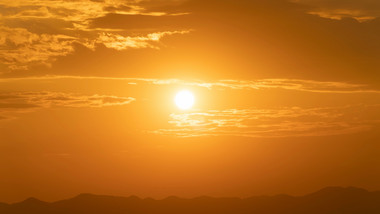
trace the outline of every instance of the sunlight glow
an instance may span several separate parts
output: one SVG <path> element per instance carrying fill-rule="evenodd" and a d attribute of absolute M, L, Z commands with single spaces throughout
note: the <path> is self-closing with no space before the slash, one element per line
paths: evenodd
<path fill-rule="evenodd" d="M 182 109 L 183 110 L 187 110 L 191 108 L 194 104 L 195 99 L 193 94 L 189 91 L 185 90 L 178 92 L 175 97 L 175 102 L 178 108 Z"/>

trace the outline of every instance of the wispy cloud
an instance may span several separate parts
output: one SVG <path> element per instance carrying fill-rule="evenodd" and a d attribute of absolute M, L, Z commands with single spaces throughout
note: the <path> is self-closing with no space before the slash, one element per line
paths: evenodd
<path fill-rule="evenodd" d="M 222 80 L 215 82 L 207 82 L 187 83 L 183 83 L 189 85 L 196 85 L 209 88 L 226 88 L 243 90 L 250 89 L 281 89 L 301 91 L 309 92 L 322 93 L 380 93 L 380 91 L 368 89 L 368 86 L 360 84 L 356 84 L 341 82 L 313 81 L 315 80 L 289 79 L 263 79 L 259 80 L 248 81 L 234 80 Z M 158 81 L 156 84 L 165 84 Z"/>
<path fill-rule="evenodd" d="M 75 38 L 63 35 L 52 35 L 46 34 L 38 35 L 21 28 L 14 28 L 0 27 L 0 62 L 7 65 L 12 69 L 25 69 L 32 63 L 39 63 L 49 65 L 54 58 L 60 56 L 64 56 L 73 52 L 74 51 L 73 44 L 76 40 Z"/>
<path fill-rule="evenodd" d="M 352 18 L 360 22 L 364 22 L 376 19 L 376 16 L 370 16 L 361 11 L 353 10 L 342 9 L 328 10 L 324 9 L 326 10 L 318 9 L 320 10 L 310 11 L 309 14 L 316 15 L 317 15 L 323 18 L 327 18 L 337 20 L 341 20 L 344 18 Z"/>
<path fill-rule="evenodd" d="M 361 111 L 377 111 L 380 106 L 376 105 L 369 106 L 365 105 L 358 105 L 356 106 L 351 106 L 324 108 L 302 108 L 298 107 L 271 109 L 243 109 L 213 110 L 202 112 L 180 113 L 182 114 L 175 113 L 170 115 L 171 119 L 169 122 L 174 127 L 166 129 L 160 129 L 152 132 L 156 134 L 183 137 L 216 136 L 230 136 L 253 137 L 285 137 L 308 136 L 316 136 L 337 135 L 353 133 L 368 130 L 376 124 L 380 123 L 380 118 L 376 118 L 362 114 Z"/>
<path fill-rule="evenodd" d="M 110 106 L 125 105 L 131 103 L 136 99 L 129 97 L 122 97 L 102 95 L 96 95 L 98 94 L 88 96 L 69 94 L 65 93 L 49 92 L 23 92 L 21 93 L 16 93 L 16 97 L 17 96 L 23 99 L 28 103 L 44 107 L 60 106 L 63 107 L 101 107 Z"/>
<path fill-rule="evenodd" d="M 108 48 L 110 48 L 118 50 L 124 50 L 130 48 L 152 48 L 156 49 L 160 48 L 154 43 L 156 43 L 163 37 L 168 35 L 179 34 L 185 34 L 191 32 L 189 31 L 175 31 L 171 32 L 169 31 L 165 31 L 167 32 L 162 32 L 152 33 L 145 36 L 138 36 L 134 37 L 128 36 L 123 36 L 115 34 L 109 33 L 104 33 L 100 34 L 98 38 L 94 42 L 96 43 L 103 44 Z"/>
<path fill-rule="evenodd" d="M 113 8 L 112 12 L 120 14 L 133 14 L 141 12 L 144 9 L 136 5 L 136 1 L 112 0 L 97 1 L 85 0 L 75 0 L 71 1 L 61 0 L 56 0 L 52 1 L 46 0 L 2 0 L 0 4 L 4 9 L 1 12 L 2 16 L 8 18 L 53 18 L 62 19 L 68 21 L 73 21 L 79 24 L 86 25 L 89 19 L 106 15 L 110 10 L 110 8 Z"/>
<path fill-rule="evenodd" d="M 23 113 L 32 111 L 41 108 L 62 107 L 83 108 L 88 107 L 92 108 L 96 108 L 112 106 L 120 106 L 129 104 L 137 99 L 130 97 L 123 97 L 103 95 L 81 95 L 65 93 L 53 92 L 4 92 L 0 94 L 0 119 L 13 118 L 14 113 Z"/>
<path fill-rule="evenodd" d="M 7 65 L 11 69 L 27 69 L 29 65 L 38 64 L 44 64 L 48 66 L 59 56 L 65 56 L 74 52 L 74 44 L 80 44 L 94 50 L 98 44 L 102 44 L 108 48 L 119 50 L 126 50 L 132 48 L 152 48 L 159 49 L 159 42 L 162 37 L 175 34 L 182 34 L 189 33 L 189 31 L 158 32 L 140 36 L 124 36 L 112 33 L 99 33 L 97 37 L 91 38 L 78 38 L 64 35 L 38 34 L 32 33 L 22 28 L 15 28 L 1 27 L 0 25 L 0 63 Z"/>
<path fill-rule="evenodd" d="M 184 137 L 207 136 L 234 136 L 257 137 L 317 136 L 342 134 L 358 132 L 369 129 L 380 122 L 378 115 L 380 105 L 371 105 L 365 104 L 322 108 L 318 107 L 313 108 L 297 107 L 265 108 L 252 108 L 245 106 L 244 108 L 234 107 L 236 109 L 224 109 L 221 105 L 220 109 L 210 110 L 199 110 L 183 113 L 170 113 L 169 126 L 166 128 L 152 131 L 157 134 Z M 196 81 L 188 81 L 176 79 L 134 78 L 100 77 L 66 76 L 42 76 L 21 78 L 1 79 L 2 84 L 13 83 L 22 84 L 31 82 L 35 84 L 39 82 L 70 81 L 103 81 L 108 84 L 119 82 L 123 85 L 131 85 L 128 87 L 142 87 L 151 90 L 167 86 L 198 87 L 219 91 L 233 90 L 237 92 L 244 91 L 244 93 L 251 91 L 270 90 L 300 91 L 306 93 L 317 93 L 336 94 L 338 99 L 340 93 L 352 94 L 371 93 L 370 99 L 376 99 L 380 92 L 365 85 L 340 82 L 328 82 L 304 80 L 280 79 L 268 79 L 247 81 L 231 80 L 223 80 L 210 82 Z M 123 105 L 131 103 L 136 98 L 99 95 L 85 95 L 51 92 L 11 92 L 0 94 L 0 117 L 3 119 L 7 117 L 7 113 L 29 111 L 39 108 L 62 107 L 99 107 Z M 371 101 L 368 103 L 377 103 Z"/>
<path fill-rule="evenodd" d="M 162 85 L 175 85 L 197 87 L 212 89 L 223 90 L 229 89 L 236 90 L 254 90 L 277 89 L 289 90 L 316 93 L 335 93 L 340 94 L 371 93 L 380 94 L 380 91 L 376 89 L 372 89 L 370 85 L 341 82 L 307 80 L 297 79 L 262 79 L 245 81 L 239 80 L 220 80 L 209 82 L 197 80 L 189 81 L 178 79 L 168 79 L 146 78 L 133 78 L 111 77 L 83 76 L 38 76 L 40 77 L 8 78 L 0 79 L 0 82 L 25 81 L 26 80 L 70 80 L 94 80 L 117 81 L 124 81 L 128 84 L 132 84 L 137 85 L 141 84 Z"/>
<path fill-rule="evenodd" d="M 0 2 L 0 63 L 5 65 L 11 70 L 26 70 L 31 66 L 36 64 L 51 65 L 58 57 L 67 55 L 73 53 L 75 44 L 80 44 L 93 50 L 100 44 L 119 51 L 131 48 L 159 48 L 158 43 L 162 37 L 177 34 L 189 33 L 189 31 L 167 31 L 160 29 L 143 30 L 139 32 L 135 30 L 134 34 L 124 29 L 93 28 L 90 23 L 95 19 L 106 16 L 107 14 L 130 15 L 134 15 L 139 14 L 145 16 L 154 17 L 166 14 L 148 13 L 144 12 L 144 8 L 139 5 L 138 1 L 131 0 L 127 1 L 121 0 L 106 0 L 102 1 L 82 0 L 65 1 L 61 0 L 48 1 L 44 0 L 4 0 Z M 117 35 L 115 31 L 119 32 Z"/>
<path fill-rule="evenodd" d="M 351 18 L 355 19 L 360 22 L 372 20 L 380 16 L 380 4 L 378 1 L 368 0 L 353 1 L 339 0 L 291 0 L 294 2 L 305 4 L 312 6 L 312 7 L 309 13 L 320 16 L 320 17 L 333 19 L 340 20 L 344 18 Z"/>

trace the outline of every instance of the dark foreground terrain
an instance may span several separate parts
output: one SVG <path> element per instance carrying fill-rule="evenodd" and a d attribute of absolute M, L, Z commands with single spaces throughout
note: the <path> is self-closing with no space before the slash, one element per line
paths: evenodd
<path fill-rule="evenodd" d="M 370 192 L 363 189 L 353 188 L 328 187 L 312 194 L 300 197 L 294 197 L 285 195 L 252 197 L 244 199 L 234 198 L 220 198 L 202 197 L 191 199 L 183 199 L 175 197 L 170 197 L 162 200 L 146 199 L 141 199 L 137 197 L 123 197 L 103 196 L 87 194 L 82 194 L 71 199 L 49 203 L 30 198 L 19 203 L 11 204 L 6 204 L 0 203 L 0 214 L 107 214 L 213 214 L 243 214 L 247 213 L 254 214 L 357 214 L 380 214 L 380 191 L 376 192 Z"/>

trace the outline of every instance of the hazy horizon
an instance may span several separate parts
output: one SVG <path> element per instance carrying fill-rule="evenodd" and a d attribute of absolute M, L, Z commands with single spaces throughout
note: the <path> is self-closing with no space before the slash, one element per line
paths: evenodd
<path fill-rule="evenodd" d="M 55 203 L 60 201 L 71 200 L 80 197 L 104 197 L 121 198 L 130 199 L 137 198 L 141 200 L 145 200 L 150 199 L 158 201 L 166 200 L 175 198 L 178 199 L 190 200 L 206 198 L 219 199 L 239 199 L 243 200 L 253 198 L 268 197 L 285 196 L 296 197 L 300 198 L 323 191 L 330 190 L 328 191 L 335 190 L 338 192 L 344 190 L 360 191 L 364 191 L 369 193 L 373 193 L 380 192 L 380 190 L 370 191 L 363 188 L 350 186 L 346 187 L 330 186 L 306 194 L 298 195 L 291 195 L 283 193 L 276 194 L 270 195 L 266 194 L 258 195 L 246 196 L 248 197 L 230 196 L 218 197 L 212 196 L 202 195 L 191 197 L 180 197 L 175 195 L 171 195 L 160 198 L 149 197 L 149 196 L 145 197 L 134 195 L 106 195 L 90 193 L 82 193 L 66 198 L 50 201 L 42 200 L 38 198 L 31 196 L 24 199 L 20 201 L 10 202 L 0 202 L 1 203 L 12 204 L 23 203 L 30 200 L 36 200 L 51 203 Z"/>

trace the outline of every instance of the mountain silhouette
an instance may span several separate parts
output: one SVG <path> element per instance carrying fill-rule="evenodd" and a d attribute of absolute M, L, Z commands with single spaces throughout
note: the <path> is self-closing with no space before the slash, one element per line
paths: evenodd
<path fill-rule="evenodd" d="M 356 214 L 380 214 L 380 191 L 374 192 L 370 192 L 366 190 L 352 187 L 345 188 L 339 187 L 328 187 L 311 194 L 297 197 L 285 195 L 267 196 L 259 196 L 242 199 L 238 198 L 215 198 L 206 196 L 190 199 L 184 199 L 173 196 L 161 200 L 157 200 L 150 198 L 142 199 L 135 196 L 127 197 L 106 196 L 89 194 L 82 194 L 70 199 L 58 201 L 52 203 L 44 202 L 34 198 L 30 198 L 18 203 L 10 204 L 0 203 L 0 213 L 3 214 L 107 214 L 249 214 Z"/>

